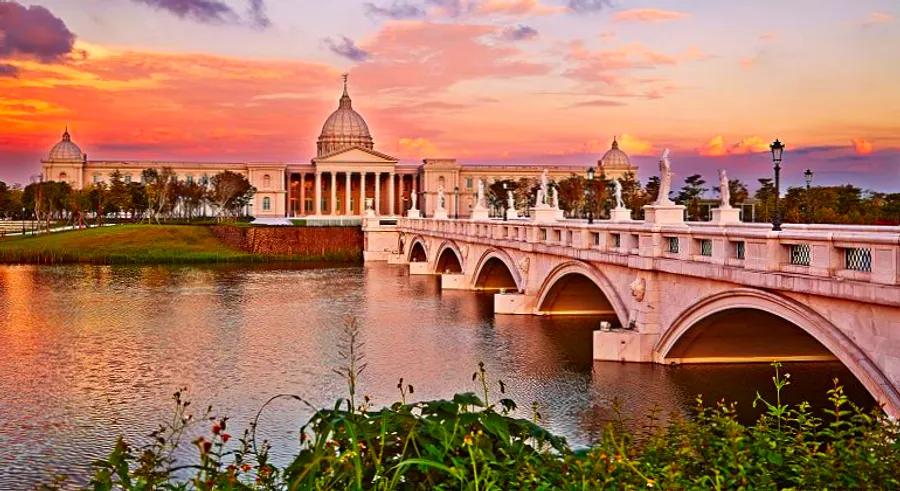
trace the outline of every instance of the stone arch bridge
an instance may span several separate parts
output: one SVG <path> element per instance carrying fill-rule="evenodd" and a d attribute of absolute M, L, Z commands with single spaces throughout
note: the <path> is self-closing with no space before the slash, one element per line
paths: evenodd
<path fill-rule="evenodd" d="M 594 359 L 664 363 L 692 363 L 838 360 L 846 365 L 890 415 L 900 417 L 900 227 L 785 226 L 783 232 L 772 232 L 766 224 L 717 225 L 702 223 L 663 225 L 638 222 L 588 224 L 571 220 L 542 224 L 521 220 L 499 221 L 400 219 L 395 223 L 366 222 L 366 261 L 381 260 L 408 265 L 410 274 L 440 275 L 443 289 L 493 290 L 495 313 L 538 315 L 594 315 L 608 319 L 613 329 L 594 331 Z"/>

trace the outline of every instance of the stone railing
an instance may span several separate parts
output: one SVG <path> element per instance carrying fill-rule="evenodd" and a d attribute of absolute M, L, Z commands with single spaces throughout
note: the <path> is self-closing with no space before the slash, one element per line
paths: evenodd
<path fill-rule="evenodd" d="M 756 272 L 781 273 L 885 285 L 900 285 L 900 227 L 877 226 L 803 225 L 784 225 L 782 232 L 773 232 L 768 224 L 741 223 L 718 225 L 705 222 L 689 222 L 677 224 L 650 224 L 640 221 L 619 222 L 599 221 L 589 226 L 585 221 L 569 220 L 547 223 L 537 223 L 526 220 L 488 221 L 401 218 L 396 227 L 407 234 L 441 235 L 460 240 L 474 242 L 489 242 L 495 245 L 569 256 L 584 259 L 597 259 L 649 270 L 646 261 L 666 260 L 685 261 L 697 264 L 719 265 Z M 896 296 L 897 290 L 892 288 L 890 294 Z"/>

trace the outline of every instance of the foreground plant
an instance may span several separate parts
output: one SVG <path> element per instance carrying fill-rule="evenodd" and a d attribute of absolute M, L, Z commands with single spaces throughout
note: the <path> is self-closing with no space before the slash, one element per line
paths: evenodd
<path fill-rule="evenodd" d="M 364 369 L 359 330 L 354 321 L 347 321 L 341 350 L 348 365 L 337 372 L 347 380 L 350 398 L 337 400 L 333 407 L 317 410 L 301 429 L 299 451 L 290 464 L 280 467 L 270 463 L 268 442 L 256 443 L 258 418 L 232 446 L 226 418 L 191 417 L 181 392 L 175 393 L 176 416 L 152 435 L 153 442 L 135 449 L 120 438 L 108 459 L 96 463 L 91 489 L 305 490 L 310 489 L 464 489 L 468 490 L 517 489 L 900 489 L 900 426 L 877 410 L 868 414 L 848 400 L 836 379 L 829 393 L 830 406 L 820 418 L 807 403 L 791 406 L 781 403 L 781 394 L 789 384 L 789 375 L 775 362 L 776 401 L 756 397 L 763 410 L 755 424 L 747 427 L 738 421 L 734 405 L 721 402 L 710 408 L 699 397 L 691 418 L 674 417 L 665 427 L 652 425 L 647 434 L 638 435 L 611 425 L 592 448 L 574 451 L 564 440 L 540 428 L 536 405 L 532 409 L 532 420 L 515 417 L 516 403 L 506 398 L 490 402 L 491 387 L 505 393 L 504 382 L 491 383 L 482 363 L 473 375 L 481 394 L 461 393 L 448 400 L 405 402 L 415 389 L 400 379 L 400 402 L 374 411 L 367 396 L 357 405 L 358 374 Z M 191 464 L 178 463 L 173 456 L 190 428 L 203 422 L 209 425 L 208 435 L 194 440 L 198 458 Z M 259 410 L 278 398 L 290 398 L 312 407 L 298 395 L 276 395 Z"/>

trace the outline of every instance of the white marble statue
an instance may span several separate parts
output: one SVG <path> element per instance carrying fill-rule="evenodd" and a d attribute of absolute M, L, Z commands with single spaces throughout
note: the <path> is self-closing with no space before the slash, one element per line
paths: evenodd
<path fill-rule="evenodd" d="M 659 162 L 660 175 L 659 177 L 660 181 L 658 197 L 654 205 L 673 205 L 673 202 L 669 199 L 669 194 L 671 190 L 671 180 L 672 176 L 671 165 L 669 158 L 669 149 L 665 149 Z"/>
<path fill-rule="evenodd" d="M 441 185 L 438 190 L 438 194 L 437 207 L 438 210 L 444 210 L 445 208 L 445 193 L 443 185 Z"/>
<path fill-rule="evenodd" d="M 621 183 L 618 179 L 613 179 L 614 189 L 614 194 L 616 206 L 616 209 L 626 209 L 622 198 L 622 193 L 623 189 Z"/>
<path fill-rule="evenodd" d="M 515 205 L 515 201 L 513 193 L 510 189 L 506 192 L 508 193 L 507 199 L 508 209 L 512 210 L 516 209 Z"/>
<path fill-rule="evenodd" d="M 414 191 L 410 193 L 411 205 L 411 210 L 417 210 L 417 192 Z"/>
<path fill-rule="evenodd" d="M 559 204 L 559 194 L 558 189 L 554 187 L 550 190 L 552 194 L 551 201 L 551 205 L 553 209 L 559 210 L 560 209 Z"/>
<path fill-rule="evenodd" d="M 540 187 L 537 194 L 536 198 L 535 207 L 539 208 L 548 206 L 548 200 L 549 174 L 547 169 L 544 169 L 541 175 Z"/>
<path fill-rule="evenodd" d="M 725 169 L 719 169 L 719 176 L 720 182 L 719 186 L 720 200 L 720 209 L 731 209 L 732 207 L 730 203 L 731 198 L 730 193 L 729 180 Z"/>
<path fill-rule="evenodd" d="M 477 197 L 476 208 L 482 209 L 486 208 L 485 189 L 485 185 L 483 180 L 479 178 L 478 180 Z"/>

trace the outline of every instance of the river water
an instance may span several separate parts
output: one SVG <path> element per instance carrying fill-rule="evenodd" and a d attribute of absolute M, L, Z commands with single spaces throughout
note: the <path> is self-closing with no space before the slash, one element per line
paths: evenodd
<path fill-rule="evenodd" d="M 359 393 L 369 395 L 377 406 L 398 401 L 397 381 L 401 376 L 415 387 L 414 399 L 439 398 L 477 389 L 470 378 L 482 360 L 492 380 L 503 380 L 526 418 L 535 400 L 548 428 L 578 446 L 591 444 L 608 422 L 624 418 L 629 425 L 640 426 L 644 415 L 658 407 L 664 413 L 689 411 L 700 393 L 708 401 L 724 398 L 737 401 L 746 418 L 756 413 L 750 406 L 756 390 L 770 395 L 772 369 L 765 365 L 703 365 L 672 367 L 591 361 L 591 332 L 602 319 L 493 316 L 491 296 L 469 292 L 442 292 L 436 277 L 408 276 L 403 266 L 375 265 L 344 267 L 331 265 L 239 267 L 0 266 L 0 489 L 20 489 L 64 472 L 72 483 L 86 483 L 91 461 L 106 454 L 120 433 L 138 442 L 173 414 L 172 392 L 186 386 L 194 407 L 213 406 L 216 414 L 230 416 L 232 433 L 239 434 L 269 397 L 279 393 L 296 393 L 321 408 L 346 395 L 345 383 L 331 370 L 343 364 L 337 350 L 345 317 L 352 316 L 360 323 L 367 366 L 361 377 Z M 790 364 L 789 399 L 820 401 L 836 376 L 846 385 L 852 399 L 868 406 L 873 402 L 845 368 L 837 363 Z M 284 463 L 298 449 L 298 430 L 311 411 L 295 403 L 277 402 L 260 417 L 259 437 L 271 440 L 275 462 Z"/>

